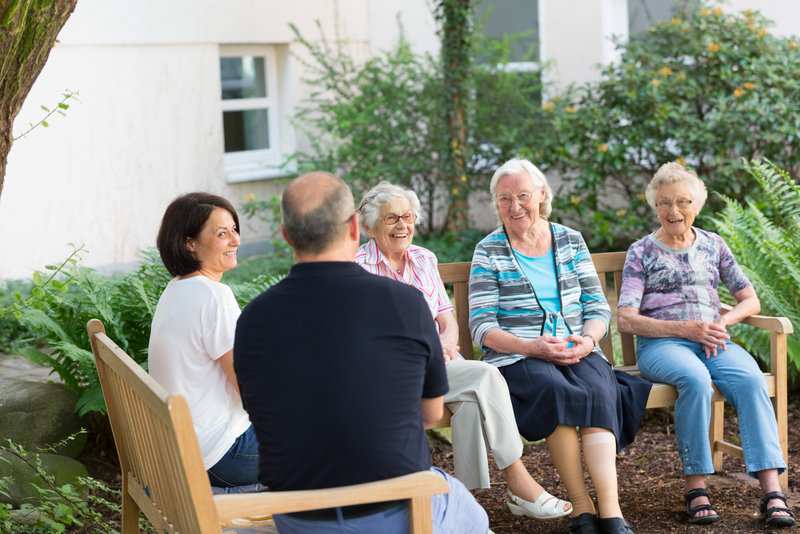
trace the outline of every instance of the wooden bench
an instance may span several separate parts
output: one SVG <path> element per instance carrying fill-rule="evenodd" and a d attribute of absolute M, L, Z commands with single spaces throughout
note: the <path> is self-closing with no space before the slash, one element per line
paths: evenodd
<path fill-rule="evenodd" d="M 777 418 L 779 439 L 784 458 L 788 466 L 787 367 L 787 335 L 793 332 L 792 324 L 787 318 L 756 315 L 747 319 L 742 323 L 770 331 L 770 372 L 765 374 L 769 396 L 772 400 Z M 474 359 L 473 345 L 468 324 L 468 285 L 470 270 L 470 262 L 439 264 L 439 272 L 444 282 L 453 284 L 454 301 L 459 329 L 460 353 L 467 359 Z M 722 470 L 722 453 L 743 457 L 742 447 L 723 440 L 724 397 L 714 385 L 715 392 L 712 398 L 712 414 L 709 437 L 715 471 Z M 607 295 L 615 295 L 608 300 L 614 310 L 618 298 L 626 252 L 592 253 L 592 258 L 603 288 Z M 654 383 L 646 408 L 672 407 L 677 399 L 677 390 L 668 384 Z M 636 375 L 640 374 L 637 366 L 633 335 L 628 334 L 619 334 L 621 339 L 621 364 L 614 367 Z M 615 353 L 612 342 L 612 335 L 607 335 L 599 344 L 608 358 L 613 361 Z M 451 413 L 446 409 L 444 417 L 429 428 L 437 428 L 450 426 Z M 780 477 L 781 486 L 788 491 L 788 472 L 784 472 Z M 612 313 L 612 322 L 616 322 L 616 313 Z"/>
<path fill-rule="evenodd" d="M 143 513 L 159 533 L 220 534 L 223 528 L 243 525 L 237 518 L 257 519 L 263 524 L 269 515 L 343 506 L 408 499 L 410 533 L 432 533 L 431 495 L 450 492 L 446 480 L 428 470 L 390 479 L 345 487 L 315 490 L 221 495 L 214 496 L 205 470 L 186 399 L 180 395 L 170 395 L 107 336 L 101 322 L 93 318 L 87 326 L 120 462 L 122 475 L 122 534 L 138 534 L 139 512 Z"/>

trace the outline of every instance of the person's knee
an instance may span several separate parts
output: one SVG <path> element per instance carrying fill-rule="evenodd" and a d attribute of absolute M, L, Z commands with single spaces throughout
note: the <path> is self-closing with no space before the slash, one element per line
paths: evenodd
<path fill-rule="evenodd" d="M 684 395 L 704 399 L 708 397 L 709 401 L 713 393 L 712 380 L 707 374 L 693 373 L 686 373 L 678 378 L 675 383 L 680 395 Z"/>

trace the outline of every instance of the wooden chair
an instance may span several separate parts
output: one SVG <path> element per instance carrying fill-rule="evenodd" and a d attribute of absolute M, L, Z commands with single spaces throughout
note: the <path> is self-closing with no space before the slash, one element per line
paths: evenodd
<path fill-rule="evenodd" d="M 317 490 L 213 495 L 205 469 L 186 400 L 181 394 L 170 395 L 107 336 L 103 324 L 94 318 L 87 326 L 122 470 L 122 534 L 137 534 L 140 510 L 159 532 L 198 534 L 221 533 L 223 528 L 233 526 L 236 519 L 257 516 L 260 521 L 267 515 L 404 499 L 409 500 L 410 533 L 432 533 L 431 495 L 450 492 L 446 481 L 432 472 L 424 471 L 386 480 L 343 487 Z"/>
<path fill-rule="evenodd" d="M 765 374 L 769 396 L 772 400 L 778 425 L 779 440 L 785 460 L 788 466 L 787 360 L 787 335 L 793 332 L 792 324 L 787 318 L 757 315 L 747 318 L 742 323 L 770 331 L 770 372 Z M 439 264 L 439 271 L 444 283 L 453 283 L 454 301 L 459 329 L 459 342 L 461 354 L 468 359 L 474 359 L 473 346 L 468 323 L 468 284 L 471 263 L 465 262 Z M 606 295 L 615 295 L 608 300 L 613 310 L 612 323 L 616 322 L 616 305 L 619 294 L 626 252 L 612 252 L 592 254 L 594 264 Z M 724 397 L 714 385 L 715 392 L 712 398 L 712 416 L 709 434 L 714 468 L 718 471 L 722 469 L 722 455 L 725 453 L 743 457 L 742 447 L 726 441 L 723 436 Z M 672 407 L 677 399 L 677 390 L 668 384 L 654 383 L 646 408 Z M 640 374 L 637 364 L 633 335 L 621 334 L 621 365 L 614 367 L 636 375 Z M 614 351 L 611 334 L 600 341 L 600 346 L 610 361 L 614 361 Z M 446 408 L 444 417 L 428 428 L 449 427 L 451 414 Z M 788 491 L 788 471 L 779 476 L 784 491 Z M 613 285 L 609 286 L 609 278 L 613 280 Z"/>

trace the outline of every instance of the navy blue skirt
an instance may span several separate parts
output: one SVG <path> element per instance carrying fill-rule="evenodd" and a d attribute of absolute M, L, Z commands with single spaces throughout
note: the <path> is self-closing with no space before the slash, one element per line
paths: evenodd
<path fill-rule="evenodd" d="M 521 435 L 529 441 L 537 441 L 552 434 L 557 425 L 606 428 L 613 432 L 616 438 L 618 452 L 635 439 L 648 399 L 652 383 L 640 377 L 633 376 L 621 371 L 615 371 L 601 354 L 594 352 L 573 365 L 561 366 L 535 358 L 525 358 L 513 364 L 498 368 L 507 381 L 518 428 Z"/>

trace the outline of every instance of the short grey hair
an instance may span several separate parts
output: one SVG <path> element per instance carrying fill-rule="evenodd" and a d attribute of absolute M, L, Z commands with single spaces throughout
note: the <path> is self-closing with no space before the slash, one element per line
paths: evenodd
<path fill-rule="evenodd" d="M 527 159 L 514 158 L 502 164 L 495 172 L 492 177 L 490 184 L 490 191 L 492 198 L 495 213 L 499 222 L 502 222 L 497 204 L 496 193 L 499 182 L 506 175 L 518 174 L 524 172 L 528 174 L 534 186 L 539 187 L 545 186 L 545 195 L 539 207 L 539 216 L 547 220 L 552 211 L 552 204 L 553 194 L 546 177 L 536 166 Z"/>
<path fill-rule="evenodd" d="M 656 172 L 647 187 L 645 192 L 645 196 L 648 203 L 653 209 L 656 209 L 658 191 L 661 185 L 682 182 L 690 192 L 692 196 L 692 204 L 696 207 L 698 214 L 704 205 L 707 199 L 708 194 L 705 185 L 695 172 L 687 169 L 682 165 L 676 162 L 670 162 L 662 165 Z"/>
<path fill-rule="evenodd" d="M 367 192 L 363 197 L 358 208 L 361 219 L 362 226 L 365 230 L 370 231 L 374 229 L 380 215 L 380 210 L 382 206 L 398 198 L 406 198 L 410 202 L 412 211 L 420 221 L 421 217 L 421 205 L 417 194 L 412 190 L 386 181 L 382 181 Z"/>

